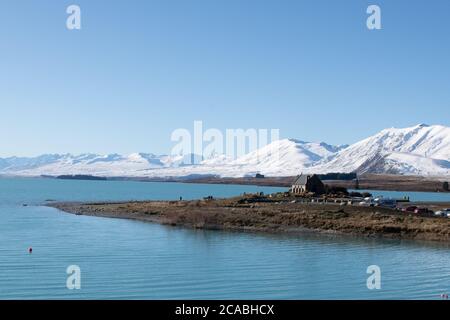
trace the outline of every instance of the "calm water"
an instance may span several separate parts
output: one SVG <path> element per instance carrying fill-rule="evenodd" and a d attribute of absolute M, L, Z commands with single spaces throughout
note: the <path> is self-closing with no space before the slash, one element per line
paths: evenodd
<path fill-rule="evenodd" d="M 123 182 L 47 180 L 43 179 L 0 179 L 0 299 L 40 298 L 87 299 L 91 298 L 160 299 L 232 299 L 338 299 L 417 298 L 438 299 L 441 293 L 450 291 L 450 247 L 442 244 L 428 244 L 403 241 L 383 241 L 318 235 L 286 236 L 191 230 L 123 220 L 70 215 L 40 205 L 47 199 L 62 200 L 105 200 L 156 199 L 197 198 L 208 195 L 226 196 L 259 190 L 269 192 L 278 189 L 240 186 Z M 379 265 L 382 272 L 382 289 L 373 291 L 366 288 L 366 267 L 374 264 Z M 69 291 L 66 286 L 66 267 L 74 264 L 80 266 L 82 289 Z M 30 245 L 34 250 L 31 255 L 26 252 Z"/>
<path fill-rule="evenodd" d="M 389 191 L 367 190 L 353 190 L 351 191 L 364 192 L 366 191 L 371 193 L 374 197 L 381 196 L 386 197 L 384 198 L 402 199 L 405 197 L 409 197 L 411 201 L 425 201 L 446 202 L 450 202 L 450 193 L 438 192 L 421 192 L 399 191 Z"/>

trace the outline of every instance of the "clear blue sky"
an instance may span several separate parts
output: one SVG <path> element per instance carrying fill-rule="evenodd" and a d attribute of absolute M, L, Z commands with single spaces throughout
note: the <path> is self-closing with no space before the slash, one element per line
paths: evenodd
<path fill-rule="evenodd" d="M 206 128 L 279 128 L 281 136 L 335 144 L 352 143 L 387 127 L 400 127 L 424 123 L 450 125 L 450 4 L 448 0 L 437 1 L 291 0 L 183 0 L 101 1 L 97 0 L 45 1 L 1 0 L 0 13 L 0 156 L 71 152 L 129 153 L 134 152 L 168 153 L 173 145 L 169 136 L 175 128 L 192 128 L 194 120 L 202 120 Z M 82 9 L 82 31 L 66 30 L 66 6 L 77 3 Z M 366 27 L 366 9 L 369 4 L 378 4 L 382 11 L 382 31 L 369 31 Z"/>

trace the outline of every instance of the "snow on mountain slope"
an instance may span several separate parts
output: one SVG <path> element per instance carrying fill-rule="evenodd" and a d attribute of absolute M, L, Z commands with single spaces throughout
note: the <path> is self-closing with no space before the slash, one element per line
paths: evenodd
<path fill-rule="evenodd" d="M 229 157 L 222 155 L 216 155 L 209 159 L 203 161 L 198 165 L 186 166 L 175 168 L 168 167 L 156 170 L 148 170 L 145 174 L 148 176 L 170 176 L 174 177 L 178 176 L 197 175 L 217 175 L 225 177 L 232 177 L 253 176 L 257 173 L 261 173 L 270 176 L 289 176 L 298 174 L 300 172 L 310 172 L 317 162 L 332 156 L 338 151 L 347 146 L 333 146 L 323 143 L 314 143 L 291 139 L 284 139 L 275 141 L 261 148 L 251 152 L 234 160 Z"/>
<path fill-rule="evenodd" d="M 410 153 L 391 152 L 384 155 L 380 154 L 375 157 L 368 160 L 359 168 L 358 173 L 396 174 L 405 175 L 434 176 L 446 176 L 450 175 L 450 162 L 446 160 L 428 158 Z"/>
<path fill-rule="evenodd" d="M 0 172 L 12 172 L 24 170 L 29 170 L 36 169 L 43 166 L 67 162 L 74 164 L 84 161 L 89 161 L 98 157 L 98 155 L 90 154 L 82 154 L 77 156 L 73 156 L 68 154 L 58 155 L 60 154 L 46 154 L 36 157 L 12 157 L 0 159 Z"/>
<path fill-rule="evenodd" d="M 413 127 L 399 129 L 393 128 L 384 130 L 373 136 L 358 142 L 339 152 L 329 161 L 323 162 L 316 167 L 322 171 L 332 171 L 349 172 L 356 171 L 361 173 L 366 172 L 372 172 L 383 173 L 394 172 L 400 174 L 417 174 L 436 175 L 444 174 L 449 171 L 444 162 L 450 160 L 450 128 L 438 125 L 430 126 L 421 124 Z"/>
<path fill-rule="evenodd" d="M 130 174 L 135 175 L 143 170 L 160 168 L 173 165 L 176 159 L 166 156 L 156 156 L 152 154 L 135 153 L 128 156 L 124 156 L 117 154 L 102 155 L 92 154 L 84 154 L 76 156 L 68 154 L 62 155 L 46 155 L 33 158 L 7 158 L 0 162 L 0 174 L 21 175 L 27 176 L 46 175 L 81 174 L 86 174 L 110 176 L 120 176 Z"/>
<path fill-rule="evenodd" d="M 75 174 L 87 174 L 103 176 L 158 177 L 200 175 L 217 175 L 231 177 L 252 176 L 259 173 L 269 176 L 292 176 L 301 173 L 351 172 L 366 173 L 384 173 L 431 176 L 450 176 L 450 127 L 418 125 L 413 127 L 400 129 L 386 129 L 368 138 L 349 146 L 332 146 L 325 143 L 306 142 L 293 139 L 278 140 L 236 159 L 223 155 L 213 154 L 207 160 L 194 154 L 171 156 L 164 155 L 160 156 L 149 153 L 136 153 L 126 156 L 115 154 L 104 155 L 90 154 L 83 154 L 76 156 L 69 154 L 58 155 L 52 154 L 29 158 L 20 157 L 0 158 L 0 174 L 29 176 Z M 191 164 L 194 158 L 196 164 Z"/>
<path fill-rule="evenodd" d="M 267 175 L 295 175 L 301 172 L 309 171 L 319 161 L 327 159 L 346 146 L 333 146 L 323 143 L 306 142 L 293 139 L 283 139 L 271 143 L 261 148 L 230 162 L 229 165 L 237 168 L 241 175 L 252 175 L 258 172 Z"/>
<path fill-rule="evenodd" d="M 43 175 L 86 174 L 106 176 L 146 176 L 150 177 L 181 176 L 196 174 L 210 174 L 233 177 L 249 175 L 253 175 L 258 172 L 269 175 L 294 175 L 311 167 L 316 163 L 333 155 L 346 146 L 335 147 L 324 143 L 313 143 L 290 139 L 286 139 L 273 142 L 261 148 L 234 160 L 225 155 L 212 155 L 207 159 L 200 162 L 201 158 L 197 155 L 161 156 L 145 153 L 135 153 L 128 156 L 124 156 L 117 154 L 102 155 L 92 154 L 84 154 L 77 156 L 68 154 L 62 155 L 47 155 L 34 158 L 14 158 L 0 159 L 0 174 L 9 174 L 30 176 Z M 193 158 L 198 164 L 191 165 Z"/>
<path fill-rule="evenodd" d="M 393 152 L 385 156 L 385 163 L 383 167 L 379 172 L 372 170 L 375 173 L 381 173 L 404 174 L 426 176 L 446 176 L 450 175 L 450 161 L 439 159 L 427 158 L 419 155 L 413 154 Z"/>
<path fill-rule="evenodd" d="M 291 165 L 303 167 L 309 167 L 318 161 L 326 158 L 332 155 L 344 147 L 336 147 L 328 145 L 324 143 L 314 143 L 291 139 L 284 139 L 275 141 L 263 147 L 245 155 L 232 162 L 232 164 L 243 165 L 257 165 L 265 167 L 271 167 L 273 166 L 280 167 L 284 165 Z"/>

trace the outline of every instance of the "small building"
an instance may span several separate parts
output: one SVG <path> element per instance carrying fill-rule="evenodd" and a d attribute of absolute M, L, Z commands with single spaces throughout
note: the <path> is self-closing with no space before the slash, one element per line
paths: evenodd
<path fill-rule="evenodd" d="M 325 191 L 325 186 L 320 179 L 316 174 L 310 175 L 306 175 L 302 174 L 298 176 L 297 177 L 293 184 L 291 188 L 291 192 L 294 194 L 302 194 L 312 192 L 310 193 L 319 194 L 324 194 L 326 190 Z"/>
<path fill-rule="evenodd" d="M 262 174 L 258 173 L 256 173 L 255 178 L 260 179 L 261 179 L 266 177 Z"/>

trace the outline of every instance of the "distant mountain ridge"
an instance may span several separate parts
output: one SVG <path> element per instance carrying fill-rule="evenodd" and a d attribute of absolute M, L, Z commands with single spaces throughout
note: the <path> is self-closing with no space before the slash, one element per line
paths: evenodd
<path fill-rule="evenodd" d="M 118 154 L 101 155 L 90 153 L 77 155 L 67 154 L 46 154 L 35 157 L 16 157 L 0 158 L 0 174 L 22 176 L 57 175 L 71 175 L 84 174 L 100 176 L 153 177 L 175 177 L 195 175 L 217 175 L 227 177 L 235 177 L 250 176 L 259 173 L 269 176 L 292 176 L 301 173 L 351 172 L 431 176 L 450 176 L 450 128 L 445 126 L 420 124 L 412 127 L 399 129 L 395 128 L 385 129 L 374 135 L 351 145 L 334 146 L 323 142 L 319 143 L 292 139 L 277 140 L 259 149 L 233 160 L 223 155 L 212 155 L 196 164 L 190 164 L 192 159 L 202 160 L 199 155 L 157 155 L 150 153 L 136 153 L 125 156 Z"/>
<path fill-rule="evenodd" d="M 383 130 L 375 135 L 358 142 L 339 152 L 329 161 L 318 166 L 321 170 L 328 171 L 334 169 L 338 169 L 343 172 L 378 173 L 404 174 L 429 176 L 436 175 L 450 175 L 450 128 L 439 125 L 430 126 L 425 124 L 421 124 L 413 127 L 400 129 L 393 128 Z"/>

